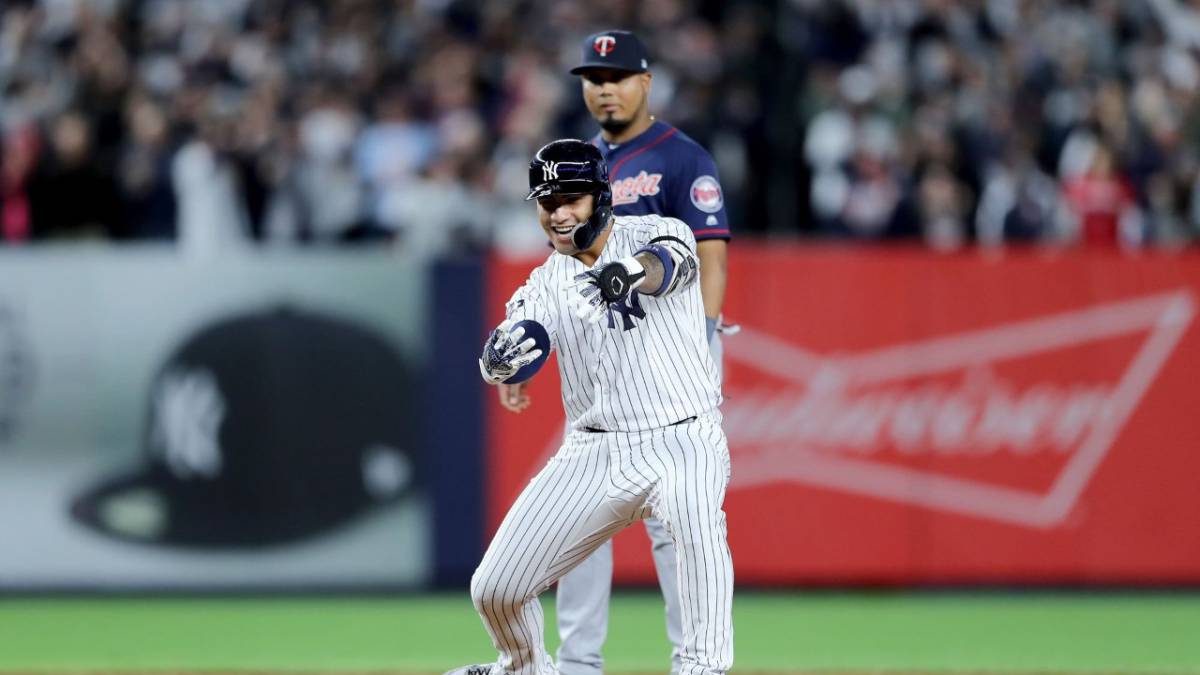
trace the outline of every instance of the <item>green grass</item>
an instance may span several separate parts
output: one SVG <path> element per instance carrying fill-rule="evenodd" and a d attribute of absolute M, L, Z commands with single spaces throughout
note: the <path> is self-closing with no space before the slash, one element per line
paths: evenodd
<path fill-rule="evenodd" d="M 1200 594 L 1165 594 L 918 594 L 900 593 L 794 594 L 741 593 L 735 599 L 736 672 L 811 670 L 1200 672 Z M 167 670 L 287 670 L 436 672 L 469 662 L 490 660 L 495 655 L 465 593 L 376 599 L 0 599 L 0 671 Z M 663 633 L 660 599 L 653 593 L 619 595 L 615 598 L 607 652 L 608 672 L 663 671 L 668 648 Z"/>

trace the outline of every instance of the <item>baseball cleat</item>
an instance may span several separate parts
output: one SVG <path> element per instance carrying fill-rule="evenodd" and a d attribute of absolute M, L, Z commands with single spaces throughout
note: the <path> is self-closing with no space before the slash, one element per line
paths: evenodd
<path fill-rule="evenodd" d="M 449 671 L 443 675 L 491 675 L 493 664 L 480 664 L 475 665 L 466 666 Z"/>

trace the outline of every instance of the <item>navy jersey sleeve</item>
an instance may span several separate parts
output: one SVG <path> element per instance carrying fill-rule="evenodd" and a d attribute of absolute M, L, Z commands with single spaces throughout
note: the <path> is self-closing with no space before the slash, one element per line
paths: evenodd
<path fill-rule="evenodd" d="M 720 184 L 716 166 L 711 156 L 700 147 L 694 145 L 694 151 L 689 153 L 676 166 L 670 199 L 672 216 L 684 221 L 691 229 L 696 240 L 717 239 L 730 240 L 731 234 L 724 202 L 724 194 Z"/>

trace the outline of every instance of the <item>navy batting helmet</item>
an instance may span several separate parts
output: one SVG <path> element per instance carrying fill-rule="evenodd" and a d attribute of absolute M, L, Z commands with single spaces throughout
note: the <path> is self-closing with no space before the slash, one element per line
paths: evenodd
<path fill-rule="evenodd" d="M 530 192 L 525 199 L 530 200 L 554 194 L 593 194 L 595 198 L 593 213 L 588 221 L 579 225 L 573 235 L 574 246 L 581 251 L 588 249 L 606 226 L 612 215 L 612 197 L 607 164 L 597 148 L 585 142 L 573 139 L 560 139 L 547 144 L 538 150 L 530 164 L 529 175 Z"/>

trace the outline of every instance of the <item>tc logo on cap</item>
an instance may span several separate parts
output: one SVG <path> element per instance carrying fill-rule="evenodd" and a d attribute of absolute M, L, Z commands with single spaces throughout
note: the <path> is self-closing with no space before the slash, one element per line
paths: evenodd
<path fill-rule="evenodd" d="M 601 57 L 605 57 L 614 51 L 616 39 L 612 36 L 608 35 L 602 35 L 595 38 L 593 42 L 593 48 Z"/>

